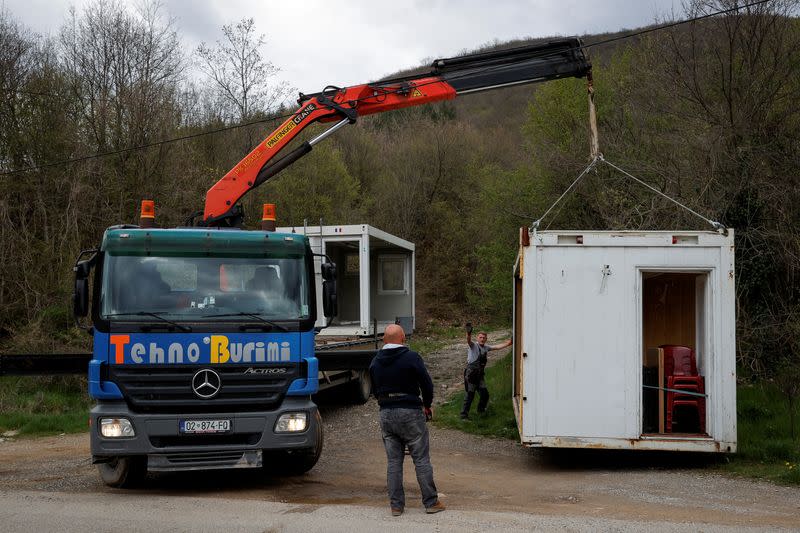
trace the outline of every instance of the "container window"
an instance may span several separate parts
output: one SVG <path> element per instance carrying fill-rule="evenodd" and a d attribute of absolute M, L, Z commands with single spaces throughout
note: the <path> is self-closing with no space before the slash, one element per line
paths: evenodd
<path fill-rule="evenodd" d="M 583 235 L 558 235 L 557 240 L 557 244 L 563 244 L 570 245 L 583 244 Z"/>
<path fill-rule="evenodd" d="M 360 258 L 358 253 L 349 253 L 345 255 L 345 276 L 355 277 L 359 276 L 360 268 Z"/>
<path fill-rule="evenodd" d="M 378 279 L 379 294 L 403 294 L 407 293 L 407 280 L 406 257 L 401 255 L 383 255 L 379 257 L 379 281 Z"/>
<path fill-rule="evenodd" d="M 694 235 L 673 235 L 672 240 L 672 244 L 691 245 L 697 245 L 699 241 L 698 236 Z"/>

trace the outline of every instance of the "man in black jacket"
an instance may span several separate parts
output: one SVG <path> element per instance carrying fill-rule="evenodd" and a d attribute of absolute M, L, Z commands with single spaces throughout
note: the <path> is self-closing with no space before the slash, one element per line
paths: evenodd
<path fill-rule="evenodd" d="M 416 474 L 426 512 L 430 514 L 445 510 L 445 506 L 439 500 L 429 456 L 429 435 L 426 423 L 432 416 L 433 383 L 419 354 L 404 346 L 405 336 L 403 329 L 397 325 L 388 325 L 384 334 L 384 345 L 370 364 L 370 373 L 373 395 L 377 398 L 380 408 L 380 423 L 387 456 L 387 484 L 392 516 L 401 516 L 406 502 L 403 487 L 403 463 L 407 446 L 415 466 Z"/>

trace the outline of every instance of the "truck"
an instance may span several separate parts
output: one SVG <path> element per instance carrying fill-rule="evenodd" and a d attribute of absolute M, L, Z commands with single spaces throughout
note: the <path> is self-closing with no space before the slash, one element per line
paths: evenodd
<path fill-rule="evenodd" d="M 522 228 L 518 255 L 514 268 L 513 358 L 513 403 L 522 445 L 545 448 L 589 448 L 727 453 L 737 451 L 736 411 L 735 280 L 733 230 L 696 231 L 532 231 Z M 681 372 L 670 371 L 670 356 L 684 356 Z"/>
<path fill-rule="evenodd" d="M 452 99 L 456 96 L 490 89 L 562 78 L 588 76 L 591 66 L 577 37 L 433 61 L 432 71 L 344 88 L 328 86 L 321 93 L 299 96 L 300 107 L 207 191 L 204 209 L 190 217 L 188 227 L 156 228 L 154 202 L 143 200 L 139 225 L 121 224 L 107 228 L 98 247 L 81 252 L 74 267 L 73 311 L 79 322 L 91 314 L 92 355 L 88 374 L 89 394 L 96 402 L 89 417 L 91 454 L 103 482 L 114 487 L 134 486 L 149 472 L 262 467 L 298 475 L 314 467 L 322 451 L 324 438 L 320 414 L 311 397 L 319 390 L 320 357 L 315 346 L 315 333 L 337 314 L 337 283 L 341 283 L 342 270 L 324 256 L 317 262 L 308 235 L 276 230 L 274 206 L 266 203 L 260 230 L 245 230 L 242 197 L 308 153 L 318 143 L 360 116 Z M 279 158 L 284 148 L 311 124 L 336 123 Z M 327 321 L 315 327 L 319 307 Z M 317 290 L 316 275 L 324 281 Z"/>

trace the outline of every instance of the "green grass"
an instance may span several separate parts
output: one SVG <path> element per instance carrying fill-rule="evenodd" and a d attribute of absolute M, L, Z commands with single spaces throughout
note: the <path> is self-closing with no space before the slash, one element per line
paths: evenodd
<path fill-rule="evenodd" d="M 472 406 L 469 420 L 460 420 L 460 414 L 465 394 L 463 390 L 450 397 L 447 402 L 439 406 L 435 413 L 434 422 L 437 426 L 457 429 L 470 433 L 518 440 L 519 438 L 511 400 L 512 390 L 512 354 L 510 353 L 486 369 L 486 382 L 490 395 L 489 406 L 484 414 L 478 415 L 476 411 L 478 399 L 477 393 Z"/>
<path fill-rule="evenodd" d="M 409 337 L 409 347 L 413 350 L 424 355 L 441 349 L 457 340 L 465 339 L 466 332 L 463 325 L 447 325 L 436 322 L 433 322 L 426 325 Z M 477 335 L 477 331 L 494 331 L 500 329 L 509 329 L 509 324 L 498 322 L 498 324 L 488 323 L 477 324 L 473 335 Z M 497 343 L 508 337 L 491 338 L 489 344 Z"/>
<path fill-rule="evenodd" d="M 788 484 L 800 484 L 800 427 L 795 427 L 795 435 L 792 439 L 788 405 L 781 393 L 774 385 L 768 384 L 739 386 L 737 393 L 738 445 L 737 454 L 731 457 L 730 462 L 722 467 L 725 471 L 749 477 L 761 478 Z M 796 413 L 796 424 L 800 425 L 800 408 Z"/>
<path fill-rule="evenodd" d="M 424 355 L 441 349 L 455 340 L 464 336 L 465 334 L 464 328 L 459 326 L 447 326 L 436 323 L 432 323 L 419 330 L 413 335 L 409 337 L 409 347 L 413 350 Z"/>
<path fill-rule="evenodd" d="M 795 437 L 791 438 L 788 406 L 778 389 L 772 384 L 742 385 L 738 389 L 738 453 L 729 457 L 730 461 L 720 467 L 724 472 L 789 484 L 800 484 L 800 427 L 795 427 Z M 74 376 L 58 377 L 0 377 L 0 433 L 11 430 L 19 431 L 19 435 L 36 436 L 85 431 L 87 427 L 87 416 L 92 403 L 87 394 L 85 378 Z M 436 410 L 434 422 L 437 426 L 457 429 L 470 433 L 519 440 L 511 402 L 512 378 L 512 360 L 509 354 L 486 369 L 486 380 L 490 395 L 490 402 L 486 414 L 476 414 L 477 396 L 472 407 L 469 420 L 463 421 L 459 417 L 464 395 L 463 390 L 454 394 Z M 449 331 L 416 339 L 415 350 L 422 346 L 448 343 L 462 333 L 458 327 Z M 800 425 L 800 411 L 796 422 Z"/>
<path fill-rule="evenodd" d="M 92 403 L 87 394 L 85 377 L 71 376 L 36 377 L 25 376 L 21 377 L 0 377 L 0 434 L 7 431 L 18 431 L 21 436 L 38 436 L 86 431 L 87 427 L 88 413 Z"/>
<path fill-rule="evenodd" d="M 738 454 L 727 456 L 728 461 L 719 467 L 724 472 L 786 484 L 800 484 L 800 426 L 795 429 L 795 437 L 791 438 L 788 406 L 782 395 L 775 386 L 768 384 L 742 386 L 738 387 Z M 476 415 L 477 395 L 468 420 L 464 421 L 459 417 L 464 395 L 463 391 L 456 392 L 436 411 L 434 421 L 437 426 L 457 429 L 469 433 L 519 440 L 511 401 L 512 381 L 512 360 L 511 353 L 487 369 L 486 380 L 490 393 L 490 405 L 485 415 Z M 800 425 L 800 411 L 796 422 Z"/>

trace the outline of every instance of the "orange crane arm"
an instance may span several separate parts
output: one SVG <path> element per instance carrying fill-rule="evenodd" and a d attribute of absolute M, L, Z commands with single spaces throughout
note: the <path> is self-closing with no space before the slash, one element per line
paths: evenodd
<path fill-rule="evenodd" d="M 569 38 L 545 43 L 489 52 L 485 52 L 434 61 L 432 71 L 421 75 L 396 78 L 345 88 L 330 87 L 314 95 L 301 95 L 299 109 L 261 142 L 207 192 L 202 225 L 236 225 L 242 214 L 236 205 L 244 195 L 311 151 L 313 146 L 346 124 L 356 122 L 356 117 L 413 106 L 453 99 L 459 95 L 514 85 L 538 82 L 567 77 L 584 77 L 592 69 L 578 38 Z M 305 128 L 316 122 L 329 122 L 338 120 L 337 124 L 280 158 L 275 157 Z"/>

